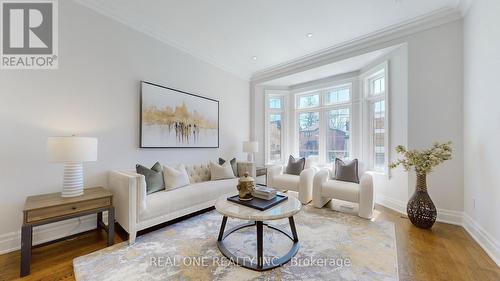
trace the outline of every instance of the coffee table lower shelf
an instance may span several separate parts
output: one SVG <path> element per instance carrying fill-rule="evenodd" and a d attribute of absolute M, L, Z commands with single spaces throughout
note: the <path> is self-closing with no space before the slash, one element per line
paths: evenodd
<path fill-rule="evenodd" d="M 225 228 L 228 216 L 223 216 L 223 218 L 218 238 L 217 245 L 222 254 L 235 263 L 246 268 L 258 271 L 266 271 L 283 265 L 290 261 L 295 256 L 299 249 L 300 245 L 297 234 L 293 216 L 288 217 L 289 221 L 291 233 L 281 227 L 275 226 L 265 223 L 262 221 L 256 221 L 243 224 L 233 227 L 225 232 Z M 257 262 L 252 261 L 251 259 L 237 256 L 229 251 L 224 244 L 224 239 L 233 233 L 241 229 L 256 226 L 257 250 Z M 263 256 L 263 227 L 264 225 L 270 228 L 278 231 L 293 241 L 293 244 L 290 250 L 282 257 L 265 260 Z"/>

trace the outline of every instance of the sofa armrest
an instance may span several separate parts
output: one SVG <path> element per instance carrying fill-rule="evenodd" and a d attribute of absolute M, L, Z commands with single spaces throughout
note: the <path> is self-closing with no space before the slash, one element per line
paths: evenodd
<path fill-rule="evenodd" d="M 367 172 L 362 175 L 360 180 L 359 203 L 359 216 L 367 219 L 371 218 L 373 214 L 374 204 L 374 197 L 373 178 L 372 173 Z"/>
<path fill-rule="evenodd" d="M 141 211 L 145 210 L 146 206 L 146 188 L 144 175 L 123 171 L 110 171 L 108 175 L 108 187 L 113 195 L 113 202 L 115 207 L 116 219 L 122 227 L 130 233 L 135 231 L 135 226 L 138 222 L 138 218 Z"/>
<path fill-rule="evenodd" d="M 308 168 L 303 170 L 300 174 L 299 193 L 299 201 L 300 201 L 304 204 L 305 204 L 309 203 L 312 199 L 312 193 L 314 176 L 316 172 L 317 171 L 313 168 Z"/>
<path fill-rule="evenodd" d="M 330 171 L 326 167 L 315 174 L 313 182 L 313 188 L 312 192 L 313 202 L 313 206 L 318 208 L 322 208 L 327 202 L 327 200 L 323 199 L 322 194 L 321 196 L 322 191 L 322 187 L 324 183 L 328 180 L 330 176 Z"/>

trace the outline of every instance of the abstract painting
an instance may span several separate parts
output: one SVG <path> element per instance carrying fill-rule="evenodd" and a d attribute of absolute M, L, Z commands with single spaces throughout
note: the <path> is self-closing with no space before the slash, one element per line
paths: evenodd
<path fill-rule="evenodd" d="M 147 82 L 141 81 L 141 109 L 140 148 L 219 148 L 219 101 L 162 86 Z"/>

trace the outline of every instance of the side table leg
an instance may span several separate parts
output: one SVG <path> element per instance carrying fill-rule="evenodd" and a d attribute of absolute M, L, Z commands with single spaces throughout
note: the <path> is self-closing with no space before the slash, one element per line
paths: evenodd
<path fill-rule="evenodd" d="M 108 209 L 108 243 L 107 241 L 108 246 L 110 246 L 114 244 L 114 224 L 115 220 L 114 211 L 114 207 L 112 207 Z"/>
<path fill-rule="evenodd" d="M 97 215 L 97 229 L 100 229 L 102 225 L 102 221 L 103 215 L 102 217 L 102 212 L 98 212 Z"/>
<path fill-rule="evenodd" d="M 30 225 L 24 225 L 22 226 L 21 235 L 21 263 L 20 276 L 22 277 L 30 274 L 31 255 L 32 245 L 32 226 Z"/>
<path fill-rule="evenodd" d="M 225 228 L 227 221 L 227 217 L 225 216 L 223 216 L 223 218 L 220 229 L 218 239 L 218 241 L 222 241 L 223 236 Z"/>
<path fill-rule="evenodd" d="M 261 221 L 256 221 L 257 237 L 257 267 L 260 269 L 264 268 L 263 267 L 263 222 Z"/>

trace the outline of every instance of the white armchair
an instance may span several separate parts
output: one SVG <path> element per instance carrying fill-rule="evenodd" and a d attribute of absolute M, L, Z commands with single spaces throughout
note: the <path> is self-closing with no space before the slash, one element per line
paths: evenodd
<path fill-rule="evenodd" d="M 372 174 L 365 173 L 361 176 L 360 183 L 347 182 L 331 179 L 331 173 L 329 169 L 321 169 L 315 176 L 313 184 L 313 206 L 317 208 L 321 208 L 332 199 L 337 199 L 351 202 L 359 204 L 358 216 L 368 219 L 372 218 L 374 206 L 374 195 Z"/>
<path fill-rule="evenodd" d="M 312 200 L 312 196 L 313 184 L 314 176 L 317 170 L 313 167 L 304 169 L 299 176 L 283 173 L 286 169 L 286 165 L 279 165 L 277 166 L 273 166 L 268 168 L 267 180 L 267 186 L 281 190 L 288 190 L 295 191 L 299 193 L 299 201 L 303 204 L 307 204 Z"/>

